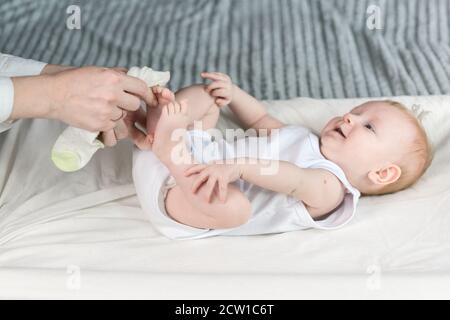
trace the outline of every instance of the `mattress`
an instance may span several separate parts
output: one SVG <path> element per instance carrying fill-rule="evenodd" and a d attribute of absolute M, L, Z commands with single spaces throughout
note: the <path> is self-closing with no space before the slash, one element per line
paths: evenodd
<path fill-rule="evenodd" d="M 450 118 L 450 96 L 395 97 L 409 107 L 418 106 L 427 112 L 422 120 L 436 151 L 432 165 L 420 181 L 410 189 L 391 195 L 361 198 L 354 220 L 344 228 L 333 231 L 310 230 L 271 235 L 239 237 L 217 237 L 201 240 L 175 241 L 162 237 L 146 219 L 139 205 L 131 179 L 131 159 L 132 145 L 124 140 L 115 148 L 100 150 L 84 170 L 70 174 L 59 172 L 50 162 L 50 149 L 63 128 L 62 124 L 41 119 L 20 121 L 7 133 L 0 135 L 0 298 L 234 298 L 261 299 L 278 298 L 449 298 L 450 276 L 450 162 L 450 129 L 447 124 Z M 366 99 L 317 100 L 306 98 L 296 98 L 288 100 L 264 101 L 270 113 L 287 123 L 307 126 L 316 132 L 333 116 L 343 113 Z M 228 109 L 224 109 L 218 125 L 220 129 L 236 127 L 237 123 Z"/>

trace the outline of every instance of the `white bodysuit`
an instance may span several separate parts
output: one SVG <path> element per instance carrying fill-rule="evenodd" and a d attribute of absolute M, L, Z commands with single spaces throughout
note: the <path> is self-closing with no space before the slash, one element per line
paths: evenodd
<path fill-rule="evenodd" d="M 302 202 L 290 196 L 270 191 L 242 180 L 234 182 L 251 202 L 252 210 L 252 215 L 248 222 L 236 228 L 222 229 L 202 229 L 190 227 L 177 222 L 170 218 L 165 211 L 164 200 L 167 189 L 173 186 L 173 179 L 167 169 L 156 157 L 151 151 L 142 151 L 135 149 L 133 157 L 133 176 L 138 196 L 144 211 L 158 230 L 169 238 L 178 239 L 189 239 L 200 238 L 218 235 L 249 235 L 278 233 L 313 228 L 330 230 L 341 227 L 350 221 L 354 214 L 361 193 L 349 183 L 342 169 L 332 162 L 324 158 L 319 149 L 319 138 L 308 129 L 300 126 L 287 126 L 280 129 L 269 137 L 248 137 L 229 142 L 223 139 L 214 139 L 205 131 L 193 130 L 186 132 L 187 144 L 196 160 L 201 163 L 207 163 L 212 160 L 247 157 L 251 158 L 281 160 L 290 162 L 302 168 L 320 168 L 328 170 L 338 177 L 347 190 L 343 202 L 330 214 L 323 220 L 313 220 Z"/>

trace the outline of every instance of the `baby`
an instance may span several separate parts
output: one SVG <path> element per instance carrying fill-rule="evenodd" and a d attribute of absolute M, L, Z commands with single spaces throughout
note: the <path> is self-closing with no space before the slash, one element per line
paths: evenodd
<path fill-rule="evenodd" d="M 374 101 L 359 105 L 341 117 L 335 117 L 326 124 L 318 137 L 305 127 L 284 124 L 267 113 L 264 106 L 256 99 L 232 83 L 230 76 L 215 72 L 205 73 L 200 76 L 213 81 L 208 86 L 196 85 L 181 89 L 175 94 L 166 88 L 156 87 L 154 91 L 159 101 L 159 107 L 148 109 L 146 117 L 147 136 L 139 135 L 134 126 L 135 119 L 128 120 L 133 140 L 140 150 L 136 149 L 133 158 L 133 176 L 138 196 L 143 209 L 160 232 L 173 239 L 189 239 L 220 235 L 247 235 L 277 233 L 309 228 L 334 229 L 345 225 L 354 215 L 360 195 L 380 195 L 402 190 L 416 182 L 431 163 L 431 152 L 425 131 L 412 113 L 399 103 L 391 101 Z M 227 105 L 246 129 L 252 129 L 256 134 L 232 141 L 221 139 L 212 134 L 219 116 L 219 108 Z M 253 150 L 251 146 L 258 146 L 257 154 Z"/>

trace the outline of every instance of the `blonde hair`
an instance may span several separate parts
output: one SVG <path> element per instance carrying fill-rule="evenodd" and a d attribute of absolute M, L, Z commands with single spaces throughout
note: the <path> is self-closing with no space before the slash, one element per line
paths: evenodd
<path fill-rule="evenodd" d="M 382 195 L 397 192 L 405 189 L 415 184 L 428 168 L 432 162 L 433 156 L 433 150 L 431 144 L 428 139 L 426 132 L 420 120 L 420 116 L 418 117 L 410 110 L 400 103 L 392 100 L 386 100 L 385 102 L 401 111 L 406 115 L 408 120 L 413 124 L 416 129 L 416 135 L 409 147 L 408 150 L 396 164 L 401 168 L 401 177 L 395 182 L 387 185 L 381 189 L 365 193 L 365 195 Z"/>

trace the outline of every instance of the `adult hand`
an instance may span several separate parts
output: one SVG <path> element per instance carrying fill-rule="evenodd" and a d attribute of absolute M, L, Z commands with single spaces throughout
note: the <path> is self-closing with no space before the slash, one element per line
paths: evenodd
<path fill-rule="evenodd" d="M 109 132 L 103 134 L 103 140 L 106 145 L 114 145 L 116 141 L 128 137 L 129 137 L 140 150 L 150 150 L 153 143 L 153 134 L 159 118 L 159 113 L 152 110 L 151 108 L 157 108 L 166 105 L 171 102 L 175 101 L 175 94 L 169 89 L 158 85 L 151 87 L 150 91 L 151 99 L 147 103 L 147 114 L 144 110 L 140 109 L 134 112 L 129 112 L 122 123 L 115 130 L 115 137 Z M 145 132 L 138 129 L 134 124 L 138 124 Z"/>
<path fill-rule="evenodd" d="M 130 136 L 129 128 L 128 127 L 125 123 L 125 118 L 118 121 L 117 120 L 117 124 L 115 128 L 110 130 L 101 132 L 99 139 L 103 142 L 105 146 L 111 147 L 116 146 L 117 142 Z M 127 113 L 127 119 L 130 115 L 130 113 Z M 133 114 L 140 111 L 139 110 L 135 112 L 133 112 Z"/>
<path fill-rule="evenodd" d="M 128 129 L 123 120 L 128 113 L 132 113 L 139 108 L 141 99 L 150 107 L 155 107 L 158 103 L 155 93 L 147 87 L 144 81 L 137 78 L 126 75 L 126 68 L 114 68 L 110 69 L 97 67 L 88 67 L 76 68 L 67 66 L 47 65 L 39 76 L 19 77 L 13 77 L 14 91 L 14 104 L 10 119 L 15 120 L 23 118 L 46 118 L 60 120 L 70 125 L 91 131 L 98 131 L 103 132 L 100 137 L 107 146 L 113 146 L 120 140 L 130 135 Z"/>
<path fill-rule="evenodd" d="M 92 131 L 110 131 L 118 125 L 118 121 L 122 120 L 129 111 L 135 111 L 139 108 L 141 99 L 149 104 L 153 103 L 154 97 L 144 81 L 127 75 L 123 72 L 105 68 L 95 67 L 83 67 L 60 72 L 52 75 L 48 79 L 53 89 L 48 117 L 57 119 L 70 125 Z"/>
<path fill-rule="evenodd" d="M 112 147 L 116 145 L 118 141 L 127 137 L 130 135 L 127 127 L 123 118 L 117 122 L 117 126 L 113 129 L 108 131 L 101 132 L 100 138 L 106 146 Z M 47 64 L 42 71 L 41 74 L 55 74 L 67 70 L 76 68 L 75 67 L 59 65 Z M 126 74 L 128 70 L 122 67 L 114 67 L 110 69 Z"/>

